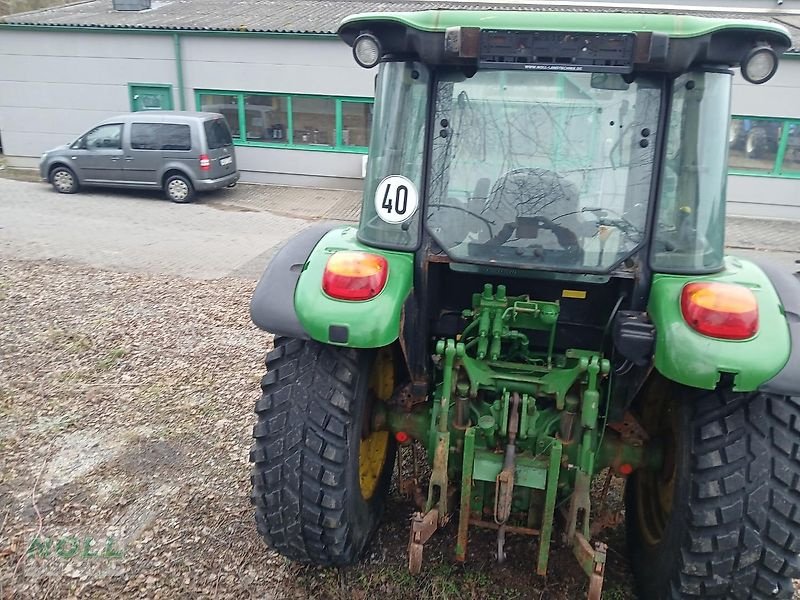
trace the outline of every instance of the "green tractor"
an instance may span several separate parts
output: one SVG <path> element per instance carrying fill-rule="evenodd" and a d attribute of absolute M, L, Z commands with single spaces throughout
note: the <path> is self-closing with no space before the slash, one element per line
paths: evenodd
<path fill-rule="evenodd" d="M 451 519 L 457 519 L 456 559 L 466 561 L 471 526 L 496 530 L 497 560 L 504 560 L 507 534 L 534 535 L 530 567 L 545 575 L 554 535 L 569 545 L 589 579 L 589 598 L 600 598 L 607 549 L 592 538 L 608 518 L 592 500 L 593 477 L 612 474 L 625 478 L 625 516 L 631 565 L 642 598 L 790 598 L 800 563 L 800 283 L 776 267 L 724 255 L 725 189 L 732 68 L 754 84 L 770 79 L 790 41 L 786 29 L 770 23 L 647 14 L 435 10 L 422 12 L 361 14 L 345 19 L 338 32 L 363 68 L 379 66 L 364 198 L 359 227 L 319 224 L 301 231 L 272 259 L 251 300 L 251 315 L 257 326 L 276 335 L 256 408 L 251 495 L 258 530 L 272 548 L 292 560 L 319 565 L 349 565 L 359 560 L 378 524 L 399 450 L 407 459 L 398 471 L 400 487 L 419 502 L 410 525 L 409 568 L 420 572 L 425 542 Z M 411 448 L 426 454 L 430 475 L 408 467 Z"/>

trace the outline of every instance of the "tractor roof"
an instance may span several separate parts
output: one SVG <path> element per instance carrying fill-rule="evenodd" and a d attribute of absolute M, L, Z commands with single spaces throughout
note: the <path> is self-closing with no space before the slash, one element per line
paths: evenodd
<path fill-rule="evenodd" d="M 713 18 L 686 15 L 596 12 L 538 12 L 490 10 L 431 10 L 415 12 L 388 12 L 356 14 L 344 19 L 337 33 L 350 45 L 363 32 L 372 33 L 380 40 L 384 53 L 405 56 L 433 64 L 468 64 L 464 53 L 457 57 L 444 50 L 446 33 L 459 29 L 466 32 L 560 32 L 580 34 L 633 34 L 638 38 L 636 54 L 636 69 L 681 73 L 698 64 L 737 66 L 752 47 L 766 42 L 780 55 L 792 44 L 788 29 L 776 23 L 756 20 Z M 644 58 L 640 51 L 646 40 L 648 54 Z M 652 40 L 658 40 L 654 48 Z"/>

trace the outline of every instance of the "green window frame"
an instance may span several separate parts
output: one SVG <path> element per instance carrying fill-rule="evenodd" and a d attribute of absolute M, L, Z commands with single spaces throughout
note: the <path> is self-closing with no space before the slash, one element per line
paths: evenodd
<path fill-rule="evenodd" d="M 201 95 L 222 95 L 235 97 L 238 112 L 239 128 L 239 134 L 233 136 L 234 145 L 242 146 L 344 153 L 367 154 L 369 150 L 367 146 L 345 144 L 342 109 L 343 103 L 364 104 L 374 104 L 374 98 L 359 97 L 280 93 L 268 92 L 238 91 L 214 89 L 194 89 L 195 103 L 197 111 L 202 110 Z M 294 139 L 293 101 L 302 98 L 332 100 L 334 104 L 334 127 L 332 145 L 311 144 L 299 142 Z M 246 123 L 245 100 L 247 96 L 266 96 L 284 99 L 286 108 L 286 141 L 278 142 L 258 141 L 247 138 Z"/>
<path fill-rule="evenodd" d="M 747 115 L 733 115 L 731 121 L 731 130 L 729 134 L 730 153 L 747 153 L 747 128 L 754 129 L 761 123 L 761 130 L 765 132 L 760 138 L 769 142 L 774 150 L 774 158 L 771 168 L 747 168 L 731 166 L 731 159 L 729 155 L 728 175 L 800 179 L 800 118 L 771 117 Z"/>

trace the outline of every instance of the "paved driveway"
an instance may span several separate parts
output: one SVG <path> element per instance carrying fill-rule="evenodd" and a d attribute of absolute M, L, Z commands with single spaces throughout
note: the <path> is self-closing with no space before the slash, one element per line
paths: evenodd
<path fill-rule="evenodd" d="M 71 195 L 56 194 L 47 184 L 0 179 L 0 253 L 12 259 L 59 259 L 95 267 L 117 270 L 186 276 L 201 279 L 213 279 L 229 276 L 253 279 L 258 277 L 277 246 L 307 225 L 308 221 L 230 205 L 224 201 L 238 190 L 226 190 L 200 197 L 195 204 L 180 205 L 164 200 L 159 193 L 97 190 Z"/>

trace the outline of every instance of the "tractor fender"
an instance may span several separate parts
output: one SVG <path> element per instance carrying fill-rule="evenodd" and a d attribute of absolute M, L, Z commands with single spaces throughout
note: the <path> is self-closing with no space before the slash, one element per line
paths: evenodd
<path fill-rule="evenodd" d="M 304 229 L 287 241 L 272 258 L 257 285 L 250 302 L 250 318 L 257 327 L 274 334 L 303 339 L 311 339 L 300 322 L 295 311 L 294 299 L 295 289 L 304 266 L 313 249 L 323 236 L 338 225 L 335 223 L 319 223 Z"/>
<path fill-rule="evenodd" d="M 800 278 L 800 273 L 792 273 L 765 261 L 753 259 L 754 261 L 769 278 L 775 289 L 781 301 L 789 330 L 791 343 L 791 349 L 788 361 L 778 374 L 760 386 L 759 390 L 766 393 L 781 395 L 798 395 L 800 391 Z"/>
<path fill-rule="evenodd" d="M 331 230 L 322 237 L 311 253 L 298 280 L 294 296 L 294 305 L 299 322 L 310 338 L 323 343 L 356 348 L 378 348 L 387 346 L 399 338 L 404 304 L 412 289 L 414 274 L 414 254 L 410 252 L 389 251 L 368 246 L 358 241 L 356 227 L 347 226 Z M 379 255 L 385 258 L 388 266 L 386 283 L 381 291 L 373 298 L 361 301 L 340 300 L 327 295 L 323 290 L 322 280 L 326 265 L 331 255 L 339 251 L 360 251 Z"/>
<path fill-rule="evenodd" d="M 654 274 L 647 311 L 656 329 L 655 368 L 665 377 L 683 385 L 703 389 L 715 389 L 723 374 L 733 375 L 733 390 L 743 392 L 756 391 L 777 376 L 788 364 L 792 347 L 788 325 L 781 299 L 767 274 L 753 262 L 735 257 L 726 257 L 724 270 L 716 273 L 701 275 Z M 681 296 L 684 285 L 696 281 L 711 281 L 744 285 L 753 291 L 758 303 L 759 329 L 754 337 L 744 340 L 725 340 L 702 335 L 689 326 L 684 319 L 680 308 Z"/>

